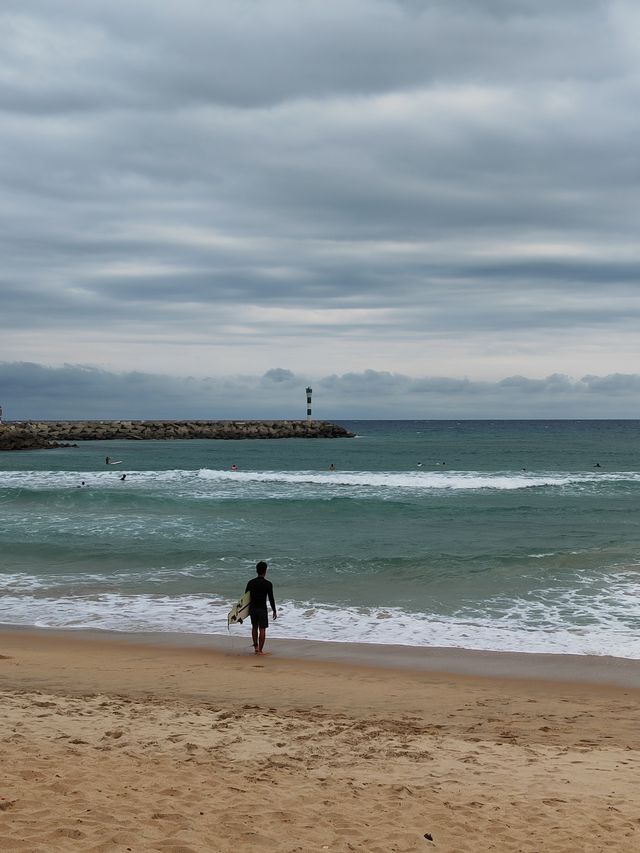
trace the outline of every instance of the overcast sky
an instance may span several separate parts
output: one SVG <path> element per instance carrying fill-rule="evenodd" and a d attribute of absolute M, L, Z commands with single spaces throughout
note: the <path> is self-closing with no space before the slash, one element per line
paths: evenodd
<path fill-rule="evenodd" d="M 623 0 L 145 0 L 3 0 L 0 13 L 0 398 L 7 417 L 303 416 L 305 384 L 313 383 L 318 414 L 333 417 L 640 417 L 640 239 L 640 3 Z"/>

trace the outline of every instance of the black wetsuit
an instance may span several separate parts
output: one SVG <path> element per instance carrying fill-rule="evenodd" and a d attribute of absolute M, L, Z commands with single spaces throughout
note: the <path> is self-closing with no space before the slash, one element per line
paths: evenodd
<path fill-rule="evenodd" d="M 277 612 L 273 592 L 273 584 L 263 576 L 257 576 L 249 581 L 246 586 L 245 592 L 250 592 L 251 598 L 249 612 L 251 619 L 252 625 L 263 628 L 268 628 L 267 597 L 273 613 Z"/>

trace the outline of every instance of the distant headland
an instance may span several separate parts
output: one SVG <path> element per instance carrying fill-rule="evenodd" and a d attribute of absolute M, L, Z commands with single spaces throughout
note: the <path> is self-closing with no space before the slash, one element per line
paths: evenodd
<path fill-rule="evenodd" d="M 338 425 L 325 421 L 267 420 L 254 421 L 236 420 L 223 421 L 195 420 L 176 421 L 168 420 L 108 420 L 88 421 L 65 421 L 15 422 L 0 424 L 0 450 L 18 450 L 52 448 L 72 445 L 82 441 L 105 441 L 118 439 L 139 440 L 216 439 L 220 440 L 241 439 L 327 438 L 353 437 L 353 433 Z"/>

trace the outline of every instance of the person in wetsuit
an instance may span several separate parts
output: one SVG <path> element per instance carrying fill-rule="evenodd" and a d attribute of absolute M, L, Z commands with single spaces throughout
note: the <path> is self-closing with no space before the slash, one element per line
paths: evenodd
<path fill-rule="evenodd" d="M 255 654 L 264 654 L 263 649 L 266 637 L 266 631 L 268 624 L 267 598 L 271 607 L 273 619 L 277 620 L 277 614 L 273 591 L 273 584 L 265 578 L 268 566 L 266 562 L 261 561 L 256 564 L 257 576 L 249 581 L 246 586 L 245 592 L 249 592 L 251 597 L 249 611 L 252 627 L 252 637 Z"/>

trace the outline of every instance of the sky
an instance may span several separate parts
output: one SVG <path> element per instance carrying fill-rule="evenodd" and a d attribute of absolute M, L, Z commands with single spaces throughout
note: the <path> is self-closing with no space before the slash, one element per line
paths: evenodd
<path fill-rule="evenodd" d="M 376 417 L 640 417 L 638 338 L 640 319 L 640 4 L 626 0 L 204 0 L 3 0 L 0 19 L 0 399 L 6 418 L 74 417 L 305 417 L 305 385 L 314 387 L 314 415 L 336 419 Z"/>

